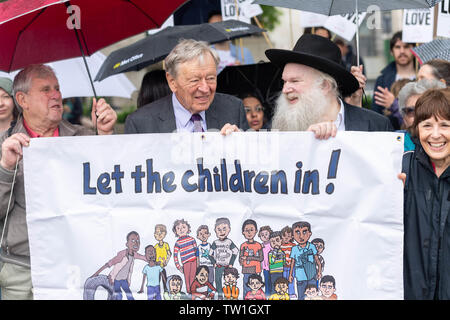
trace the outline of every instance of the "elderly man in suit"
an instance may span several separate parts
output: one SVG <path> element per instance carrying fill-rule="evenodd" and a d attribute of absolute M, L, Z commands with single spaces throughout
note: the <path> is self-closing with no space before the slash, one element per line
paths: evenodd
<path fill-rule="evenodd" d="M 327 139 L 331 136 L 335 136 L 338 130 L 355 131 L 392 131 L 393 129 L 388 119 L 384 116 L 363 108 L 353 106 L 345 102 L 340 98 L 350 95 L 360 89 L 360 83 L 354 75 L 343 67 L 341 63 L 341 53 L 338 47 L 332 41 L 316 35 L 306 34 L 299 38 L 293 50 L 270 49 L 265 52 L 270 61 L 283 69 L 282 78 L 284 82 L 282 93 L 277 101 L 276 109 L 272 121 L 272 129 L 277 129 L 281 131 L 313 131 L 318 139 Z M 353 71 L 356 76 L 362 71 L 358 68 Z"/>
<path fill-rule="evenodd" d="M 182 40 L 165 59 L 166 77 L 171 90 L 173 94 L 153 102 L 140 108 L 128 116 L 125 125 L 125 133 L 164 133 L 186 131 L 194 132 L 215 129 L 220 129 L 223 134 L 240 129 L 249 129 L 242 101 L 232 96 L 216 93 L 217 79 L 217 67 L 219 60 L 217 53 L 210 48 L 207 43 L 193 40 Z"/>

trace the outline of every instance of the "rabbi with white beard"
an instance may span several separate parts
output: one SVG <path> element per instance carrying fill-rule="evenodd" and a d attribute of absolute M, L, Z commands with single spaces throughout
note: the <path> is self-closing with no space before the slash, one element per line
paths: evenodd
<path fill-rule="evenodd" d="M 358 90 L 362 91 L 360 84 L 355 76 L 344 68 L 341 64 L 341 53 L 338 47 L 331 41 L 323 37 L 309 34 L 305 34 L 299 38 L 293 50 L 271 49 L 264 52 L 271 62 L 283 69 L 282 78 L 284 82 L 282 93 L 278 99 L 272 122 L 272 130 L 289 131 L 313 131 L 317 139 L 327 139 L 331 136 L 335 136 L 338 131 L 393 131 L 390 121 L 384 116 L 369 110 L 354 106 L 345 102 L 340 98 L 350 95 Z M 354 74 L 358 76 L 363 74 L 358 67 L 354 67 Z"/>

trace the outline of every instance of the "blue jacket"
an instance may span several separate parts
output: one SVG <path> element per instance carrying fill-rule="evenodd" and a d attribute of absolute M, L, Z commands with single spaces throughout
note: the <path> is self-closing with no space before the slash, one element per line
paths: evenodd
<path fill-rule="evenodd" d="M 377 91 L 377 87 L 379 86 L 381 87 L 390 89 L 391 85 L 395 82 L 395 80 L 397 72 L 395 61 L 394 61 L 390 63 L 381 71 L 381 75 L 376 79 L 376 82 L 374 88 L 374 92 Z M 377 104 L 376 104 L 375 100 L 375 96 L 373 94 L 372 103 L 372 110 L 377 112 L 381 114 L 383 114 L 384 107 Z"/>

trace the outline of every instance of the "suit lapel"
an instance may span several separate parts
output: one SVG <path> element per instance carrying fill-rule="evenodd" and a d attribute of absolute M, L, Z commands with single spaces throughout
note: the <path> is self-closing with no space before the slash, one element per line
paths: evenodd
<path fill-rule="evenodd" d="M 168 95 L 162 102 L 158 108 L 160 108 L 158 115 L 159 121 L 160 119 L 159 126 L 159 132 L 165 132 L 170 133 L 175 131 L 176 129 L 176 124 L 172 101 L 172 95 Z"/>
<path fill-rule="evenodd" d="M 348 131 L 369 131 L 369 121 L 360 117 L 359 112 L 355 112 L 354 108 L 358 108 L 359 107 L 351 106 L 344 102 L 345 117 L 344 121 L 345 125 L 345 130 Z"/>
<path fill-rule="evenodd" d="M 215 108 L 215 98 L 209 107 L 205 112 L 207 129 L 221 129 L 220 127 L 219 120 L 216 115 Z"/>

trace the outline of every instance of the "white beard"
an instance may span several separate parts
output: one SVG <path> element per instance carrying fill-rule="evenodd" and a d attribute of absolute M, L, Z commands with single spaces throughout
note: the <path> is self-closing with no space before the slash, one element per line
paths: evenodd
<path fill-rule="evenodd" d="M 294 104 L 289 104 L 286 94 L 281 94 L 277 101 L 276 107 L 272 121 L 272 129 L 276 129 L 282 131 L 306 131 L 310 125 L 321 122 L 328 108 L 328 103 L 327 99 L 320 88 L 314 88 L 303 94 L 287 94 L 290 96 L 298 96 L 298 101 Z"/>

